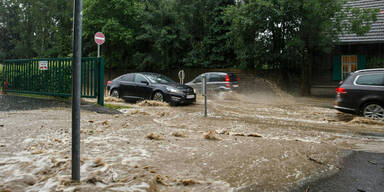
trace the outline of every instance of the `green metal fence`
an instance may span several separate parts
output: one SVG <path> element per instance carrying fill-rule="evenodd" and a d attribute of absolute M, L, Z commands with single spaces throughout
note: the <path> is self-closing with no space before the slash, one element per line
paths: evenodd
<path fill-rule="evenodd" d="M 72 92 L 72 58 L 52 58 L 48 59 L 30 59 L 8 60 L 4 60 L 3 73 L 3 92 L 11 92 L 33 94 L 56 96 L 66 97 L 70 97 Z M 82 58 L 81 67 L 81 97 L 86 98 L 98 98 L 98 104 L 103 105 L 104 99 L 104 58 Z"/>

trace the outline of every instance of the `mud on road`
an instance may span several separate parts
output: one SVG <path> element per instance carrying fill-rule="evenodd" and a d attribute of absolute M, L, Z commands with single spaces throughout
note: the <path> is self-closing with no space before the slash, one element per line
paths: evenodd
<path fill-rule="evenodd" d="M 208 99 L 208 118 L 203 117 L 203 101 L 200 97 L 195 105 L 172 107 L 162 104 L 154 106 L 149 103 L 142 105 L 114 102 L 128 107 L 120 110 L 122 114 L 103 114 L 88 110 L 81 110 L 81 183 L 71 183 L 71 109 L 65 106 L 4 111 L 0 113 L 0 191 L 229 191 L 289 191 L 320 175 L 334 173 L 340 169 L 340 158 L 346 155 L 348 150 L 384 152 L 384 123 L 340 113 L 334 110 L 330 99 L 294 98 L 288 95 L 274 96 L 226 93 Z"/>

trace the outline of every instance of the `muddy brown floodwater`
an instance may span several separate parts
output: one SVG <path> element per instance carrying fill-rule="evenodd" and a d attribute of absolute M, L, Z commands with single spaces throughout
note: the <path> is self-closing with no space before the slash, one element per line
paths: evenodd
<path fill-rule="evenodd" d="M 287 95 L 273 95 L 223 93 L 208 98 L 208 118 L 203 118 L 203 99 L 199 97 L 195 105 L 172 107 L 151 102 L 142 105 L 121 103 L 127 107 L 119 115 L 101 114 L 87 110 L 81 110 L 81 183 L 71 183 L 71 108 L 63 107 L 0 112 L 0 191 L 26 192 L 45 191 L 199 191 L 288 191 L 310 179 L 335 172 L 339 169 L 339 160 L 351 150 L 384 152 L 383 143 L 384 123 L 340 113 L 331 108 L 333 99 L 297 98 Z M 111 99 L 109 103 L 120 103 Z"/>

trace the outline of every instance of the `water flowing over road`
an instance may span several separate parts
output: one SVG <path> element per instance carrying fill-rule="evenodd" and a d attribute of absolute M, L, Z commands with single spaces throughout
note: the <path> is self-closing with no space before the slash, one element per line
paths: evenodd
<path fill-rule="evenodd" d="M 221 93 L 208 98 L 208 117 L 204 119 L 204 106 L 201 96 L 194 105 L 173 107 L 161 103 L 151 102 L 144 104 L 128 104 L 112 100 L 105 102 L 127 106 L 117 114 L 105 113 L 93 110 L 81 110 L 81 183 L 72 183 L 70 179 L 71 114 L 70 108 L 66 105 L 43 107 L 0 110 L 0 191 L 163 191 L 288 191 L 306 186 L 307 181 L 337 172 L 341 169 L 341 158 L 349 154 L 351 150 L 384 153 L 384 123 L 337 112 L 332 107 L 332 99 L 320 98 L 296 98 L 284 93 L 279 94 L 254 94 Z"/>

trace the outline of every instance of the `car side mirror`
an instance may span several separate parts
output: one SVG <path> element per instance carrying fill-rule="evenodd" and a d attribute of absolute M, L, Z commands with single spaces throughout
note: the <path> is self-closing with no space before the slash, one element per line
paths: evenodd
<path fill-rule="evenodd" d="M 141 81 L 141 83 L 148 85 L 150 84 L 146 81 Z"/>

